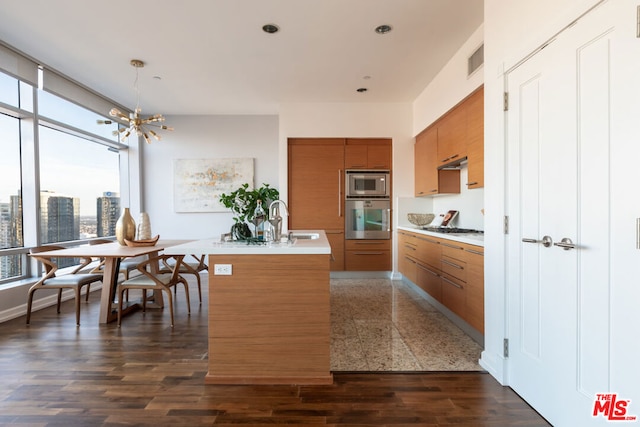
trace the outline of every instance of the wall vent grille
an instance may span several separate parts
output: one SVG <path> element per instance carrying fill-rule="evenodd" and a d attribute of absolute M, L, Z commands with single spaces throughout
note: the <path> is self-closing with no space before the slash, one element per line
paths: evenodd
<path fill-rule="evenodd" d="M 468 59 L 468 77 L 472 75 L 475 71 L 483 65 L 484 61 L 484 43 L 479 48 L 474 51 L 472 55 Z"/>

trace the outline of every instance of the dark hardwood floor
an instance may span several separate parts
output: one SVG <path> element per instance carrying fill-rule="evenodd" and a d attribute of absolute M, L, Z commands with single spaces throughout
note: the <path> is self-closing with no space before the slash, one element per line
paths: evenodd
<path fill-rule="evenodd" d="M 509 388 L 500 386 L 489 374 L 476 372 L 443 373 L 439 372 L 404 372 L 376 373 L 334 372 L 334 384 L 327 386 L 243 386 L 203 385 L 207 362 L 207 331 L 206 286 L 203 287 L 203 306 L 198 306 L 195 286 L 192 282 L 192 315 L 187 317 L 184 295 L 179 289 L 177 298 L 175 329 L 169 327 L 169 314 L 160 310 L 138 311 L 126 317 L 120 329 L 114 324 L 98 326 L 99 292 L 92 293 L 89 303 L 82 303 L 81 326 L 75 327 L 73 301 L 66 301 L 59 316 L 53 307 L 34 312 L 31 326 L 26 326 L 24 317 L 0 324 L 0 426 L 86 426 L 153 425 L 157 426 L 250 425 L 421 426 L 542 426 L 549 425 Z"/>

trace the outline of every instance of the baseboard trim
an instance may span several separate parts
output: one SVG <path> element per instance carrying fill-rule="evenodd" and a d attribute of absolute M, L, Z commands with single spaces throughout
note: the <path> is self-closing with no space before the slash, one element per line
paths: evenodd
<path fill-rule="evenodd" d="M 37 298 L 38 292 L 34 294 L 35 297 L 32 306 L 32 313 L 57 304 L 57 291 L 49 290 L 51 294 L 41 298 Z M 27 310 L 27 303 L 25 297 L 25 303 L 0 312 L 0 323 L 15 319 L 22 316 L 26 316 Z M 69 289 L 62 292 L 62 301 L 71 300 L 75 298 L 75 291 Z M 102 289 L 102 285 L 101 281 L 91 285 L 91 292 L 97 291 Z M 82 290 L 82 295 L 86 295 L 86 288 Z"/>

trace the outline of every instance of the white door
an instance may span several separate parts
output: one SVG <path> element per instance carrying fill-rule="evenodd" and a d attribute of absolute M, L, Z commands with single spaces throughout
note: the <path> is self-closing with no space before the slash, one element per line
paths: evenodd
<path fill-rule="evenodd" d="M 621 161 L 638 153 L 637 120 L 626 109 L 638 110 L 638 101 L 627 94 L 639 86 L 629 79 L 638 79 L 639 43 L 635 37 L 635 6 L 628 0 L 606 1 L 562 33 L 546 47 L 507 75 L 509 106 L 507 114 L 507 149 L 509 233 L 507 237 L 509 385 L 555 426 L 594 425 L 606 423 L 605 414 L 593 415 L 595 394 L 615 392 L 614 387 L 623 389 L 627 380 L 612 376 L 613 368 L 611 339 L 614 300 L 614 294 L 625 289 L 626 284 L 616 280 L 612 269 L 621 267 L 611 255 L 617 252 L 640 261 L 634 247 L 628 245 L 628 236 L 619 239 L 611 226 L 622 213 L 617 206 L 623 203 L 632 208 L 626 199 L 638 182 L 625 182 Z M 628 221 L 628 227 L 617 234 L 634 233 L 633 221 Z M 616 184 L 627 186 L 626 198 Z M 636 129 L 635 136 L 624 129 Z"/>

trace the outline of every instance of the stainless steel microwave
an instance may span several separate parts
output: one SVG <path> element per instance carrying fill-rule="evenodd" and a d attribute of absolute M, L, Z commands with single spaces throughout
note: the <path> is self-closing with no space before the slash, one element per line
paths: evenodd
<path fill-rule="evenodd" d="M 369 171 L 357 170 L 346 170 L 346 198 L 390 198 L 390 175 L 389 171 L 383 170 L 373 170 Z"/>

